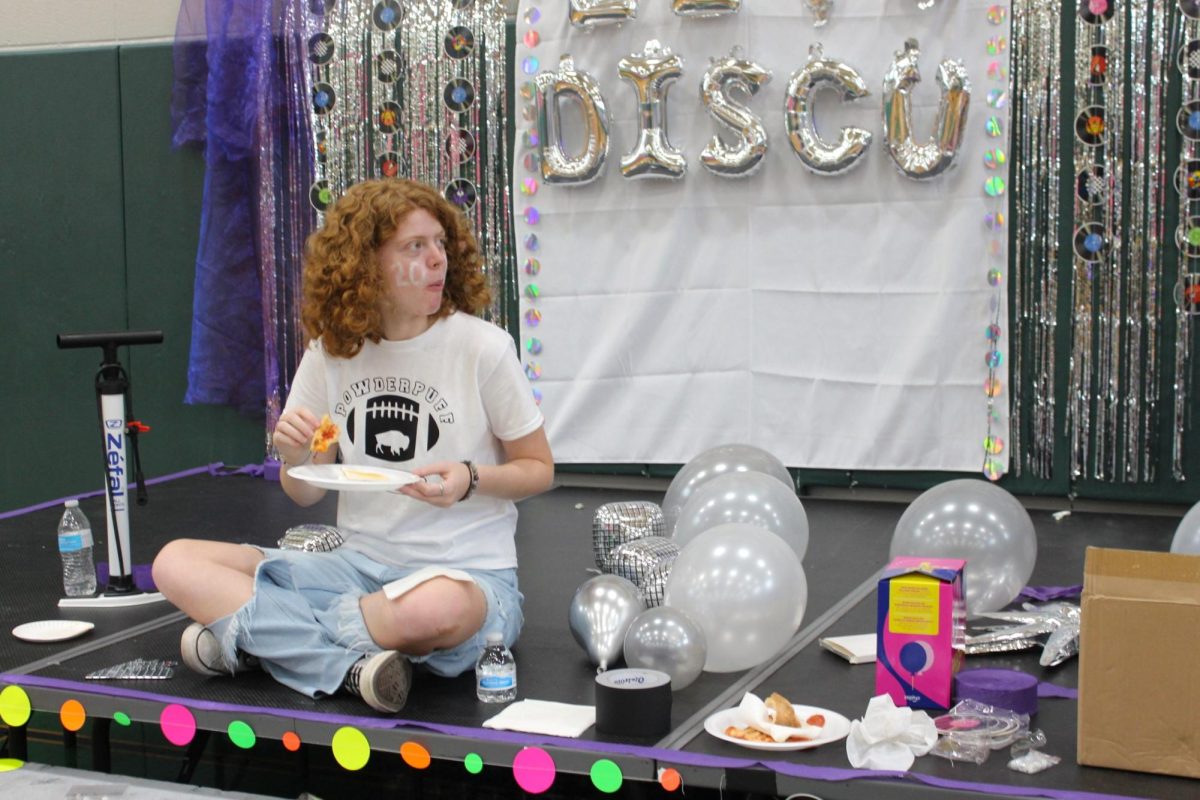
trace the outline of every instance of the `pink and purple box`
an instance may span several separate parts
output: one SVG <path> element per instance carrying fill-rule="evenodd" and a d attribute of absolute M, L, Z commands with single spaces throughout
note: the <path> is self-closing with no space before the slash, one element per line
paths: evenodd
<path fill-rule="evenodd" d="M 928 709 L 947 709 L 951 706 L 954 677 L 962 665 L 965 655 L 964 560 L 903 556 L 892 559 L 879 580 L 876 676 L 876 694 L 889 694 L 897 706 Z"/>

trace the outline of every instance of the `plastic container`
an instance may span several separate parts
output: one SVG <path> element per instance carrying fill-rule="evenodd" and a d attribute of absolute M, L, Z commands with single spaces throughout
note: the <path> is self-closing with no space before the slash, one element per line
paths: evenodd
<path fill-rule="evenodd" d="M 95 567 L 93 557 L 94 542 L 90 523 L 75 499 L 65 501 L 64 511 L 58 526 L 58 547 L 62 563 L 64 592 L 67 597 L 83 597 L 95 594 L 97 586 Z"/>
<path fill-rule="evenodd" d="M 490 632 L 487 637 L 487 644 L 476 665 L 476 683 L 478 700 L 487 703 L 503 703 L 515 700 L 517 693 L 517 676 L 515 660 L 511 652 L 505 645 L 501 632 Z"/>

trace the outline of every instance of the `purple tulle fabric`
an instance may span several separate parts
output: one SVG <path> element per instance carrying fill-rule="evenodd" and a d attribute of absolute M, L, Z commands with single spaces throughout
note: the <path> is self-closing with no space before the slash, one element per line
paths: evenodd
<path fill-rule="evenodd" d="M 174 145 L 203 144 L 207 164 L 196 266 L 192 334 L 186 402 L 230 405 L 249 415 L 266 415 L 271 426 L 299 353 L 293 322 L 297 317 L 293 287 L 298 284 L 300 249 L 314 219 L 305 194 L 312 175 L 307 114 L 308 92 L 305 80 L 304 45 L 312 14 L 303 0 L 182 0 L 176 31 L 172 108 Z M 280 337 L 290 344 L 281 354 Z"/>

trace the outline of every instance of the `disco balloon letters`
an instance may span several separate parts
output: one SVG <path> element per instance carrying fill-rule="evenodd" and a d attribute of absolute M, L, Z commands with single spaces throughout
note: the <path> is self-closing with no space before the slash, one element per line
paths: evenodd
<path fill-rule="evenodd" d="M 767 134 L 761 119 L 744 106 L 732 101 L 729 95 L 731 89 L 738 88 L 749 96 L 754 96 L 764 84 L 770 80 L 771 73 L 760 65 L 732 54 L 725 58 L 714 60 L 701 80 L 701 98 L 704 105 L 714 117 L 738 134 L 738 143 L 732 146 L 725 145 L 719 136 L 714 136 L 700 154 L 700 160 L 704 167 L 717 175 L 725 177 L 745 177 L 756 171 L 767 151 Z"/>
<path fill-rule="evenodd" d="M 917 66 L 920 51 L 916 40 L 909 39 L 888 68 L 883 81 L 882 121 L 888 154 L 902 175 L 915 180 L 930 180 L 954 166 L 965 134 L 972 85 L 961 62 L 943 59 L 936 74 L 941 93 L 932 139 L 918 143 L 913 134 L 911 94 L 920 77 Z M 538 121 L 544 178 L 550 183 L 581 185 L 601 175 L 608 146 L 608 124 L 605 99 L 595 80 L 564 57 L 558 69 L 538 76 Z M 861 127 L 845 126 L 834 143 L 820 137 L 813 114 L 813 98 L 820 89 L 833 88 L 849 101 L 870 96 L 863 78 L 852 66 L 824 57 L 819 43 L 810 47 L 810 61 L 791 76 L 785 97 L 785 128 L 790 146 L 807 169 L 818 175 L 840 175 L 864 160 L 873 135 Z M 642 50 L 618 61 L 618 74 L 635 88 L 639 112 L 634 146 L 619 162 L 624 178 L 684 178 L 688 159 L 667 138 L 668 88 L 683 76 L 683 59 L 657 40 L 648 40 Z M 772 74 L 764 66 L 732 56 L 715 60 L 700 79 L 701 103 L 718 122 L 735 130 L 739 142 L 729 147 L 717 137 L 707 141 L 698 159 L 711 172 L 728 178 L 753 175 L 768 149 L 764 123 L 750 109 L 729 100 L 728 90 L 736 86 L 753 97 Z M 563 147 L 557 97 L 571 93 L 583 106 L 585 142 L 579 156 L 566 156 Z M 610 21 L 617 7 L 626 9 L 625 19 L 637 12 L 634 0 L 571 0 L 573 23 L 578 9 L 582 20 Z M 719 2 L 694 0 L 691 6 L 719 6 Z"/>
<path fill-rule="evenodd" d="M 675 14 L 680 16 L 711 17 L 737 13 L 740 8 L 741 0 L 672 0 L 672 8 Z"/>
<path fill-rule="evenodd" d="M 589 28 L 599 25 L 619 23 L 636 18 L 638 4 L 638 0 L 569 0 L 568 12 L 570 23 L 576 27 Z"/>
<path fill-rule="evenodd" d="M 671 145 L 668 138 L 666 97 L 669 87 L 682 75 L 683 63 L 682 59 L 655 40 L 648 40 L 640 53 L 635 53 L 621 59 L 617 66 L 620 77 L 633 85 L 641 111 L 636 144 L 621 160 L 620 167 L 625 178 L 662 177 L 676 179 L 684 176 L 688 164 L 682 153 Z"/>
<path fill-rule="evenodd" d="M 563 54 L 558 70 L 541 72 L 536 78 L 538 127 L 542 144 L 541 174 L 547 184 L 582 184 L 594 180 L 600 173 L 607 157 L 609 142 L 608 111 L 598 85 L 593 77 L 585 72 L 576 70 L 571 55 Z M 560 100 L 574 100 L 581 113 L 586 136 L 582 150 L 576 155 L 567 155 L 564 148 Z"/>
<path fill-rule="evenodd" d="M 792 149 L 808 169 L 818 175 L 836 175 L 847 171 L 857 165 L 866 153 L 873 135 L 863 128 L 844 126 L 835 145 L 826 143 L 817 132 L 813 109 L 816 94 L 820 89 L 829 88 L 840 92 L 846 101 L 867 97 L 869 93 L 864 80 L 852 67 L 834 60 L 824 58 L 821 44 L 815 44 L 810 47 L 809 63 L 793 75 L 788 85 L 785 103 L 785 126 Z"/>
<path fill-rule="evenodd" d="M 933 140 L 920 144 L 915 143 L 912 130 L 911 91 L 914 84 L 921 79 L 918 69 L 919 47 L 915 38 L 905 41 L 903 50 L 896 52 L 893 62 L 885 74 L 883 85 L 883 118 L 889 154 L 899 170 L 908 177 L 921 180 L 939 175 L 953 165 L 965 131 L 971 89 L 965 68 L 961 63 L 945 60 L 939 65 L 938 78 L 941 94 Z"/>

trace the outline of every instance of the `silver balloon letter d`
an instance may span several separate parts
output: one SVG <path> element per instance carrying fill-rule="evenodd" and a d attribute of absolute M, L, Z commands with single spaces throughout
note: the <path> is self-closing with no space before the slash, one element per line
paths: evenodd
<path fill-rule="evenodd" d="M 549 184 L 585 184 L 595 179 L 601 173 L 608 151 L 608 115 L 604 99 L 596 82 L 588 73 L 576 70 L 571 55 L 563 54 L 557 71 L 545 71 L 536 76 L 538 124 L 542 150 L 541 173 L 544 181 Z M 582 148 L 574 155 L 568 155 L 564 149 L 560 100 L 575 99 L 582 114 L 584 141 Z"/>

